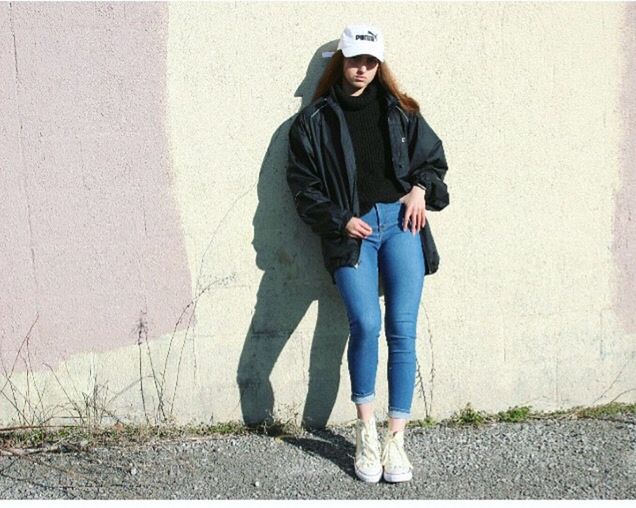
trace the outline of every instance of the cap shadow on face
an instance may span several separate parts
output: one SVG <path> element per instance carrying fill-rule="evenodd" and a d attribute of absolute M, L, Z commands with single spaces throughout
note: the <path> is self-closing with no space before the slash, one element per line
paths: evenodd
<path fill-rule="evenodd" d="M 364 88 L 374 79 L 380 62 L 376 57 L 366 54 L 362 54 L 350 57 L 345 57 L 343 61 L 343 76 L 347 83 L 353 87 L 358 88 Z"/>
<path fill-rule="evenodd" d="M 345 67 L 354 67 L 358 68 L 362 67 L 366 67 L 366 69 L 372 69 L 380 63 L 378 59 L 372 55 L 366 54 L 361 54 L 350 57 L 344 57 L 344 63 Z"/>

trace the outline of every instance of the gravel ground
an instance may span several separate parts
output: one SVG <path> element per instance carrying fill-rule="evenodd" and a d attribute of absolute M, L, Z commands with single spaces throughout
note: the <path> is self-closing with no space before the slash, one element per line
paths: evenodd
<path fill-rule="evenodd" d="M 0 499 L 401 499 L 634 499 L 636 495 L 636 415 L 623 414 L 605 418 L 572 420 L 540 420 L 521 423 L 495 423 L 480 427 L 439 425 L 433 428 L 409 429 L 406 436 L 406 447 L 415 469 L 413 481 L 400 484 L 365 484 L 356 479 L 352 465 L 355 438 L 353 427 L 334 427 L 297 436 L 270 437 L 262 435 L 221 435 L 116 447 L 97 447 L 84 452 L 35 454 L 21 457 L 0 457 Z"/>

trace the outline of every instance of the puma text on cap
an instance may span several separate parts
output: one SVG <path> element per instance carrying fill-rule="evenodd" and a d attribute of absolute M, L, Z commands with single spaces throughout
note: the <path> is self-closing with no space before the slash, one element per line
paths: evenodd
<path fill-rule="evenodd" d="M 384 41 L 381 32 L 370 25 L 358 24 L 360 25 L 348 25 L 344 30 L 340 38 L 337 49 L 340 49 L 345 57 L 351 57 L 363 54 L 368 54 L 377 58 L 380 62 L 384 62 Z"/>

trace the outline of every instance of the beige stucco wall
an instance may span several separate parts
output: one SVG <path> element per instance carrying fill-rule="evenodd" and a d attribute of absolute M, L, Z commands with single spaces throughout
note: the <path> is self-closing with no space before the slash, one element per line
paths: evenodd
<path fill-rule="evenodd" d="M 176 326 L 176 333 L 153 326 L 103 346 L 65 353 L 54 365 L 15 372 L 4 386 L 34 397 L 33 386 L 44 392 L 42 408 L 26 406 L 26 412 L 54 415 L 73 409 L 68 400 L 96 399 L 115 414 L 132 419 L 156 418 L 159 399 L 178 422 L 255 419 L 271 411 L 282 419 L 293 415 L 314 422 L 339 422 L 353 418 L 346 361 L 347 320 L 336 290 L 322 266 L 318 240 L 295 214 L 284 178 L 287 130 L 292 116 L 306 103 L 323 67 L 322 51 L 333 50 L 344 23 L 367 20 L 385 31 L 387 60 L 405 90 L 420 102 L 424 116 L 443 140 L 449 164 L 448 183 L 452 204 L 442 212 L 428 214 L 442 258 L 439 271 L 425 280 L 418 330 L 418 383 L 413 406 L 414 418 L 447 416 L 467 403 L 490 412 L 525 403 L 542 410 L 636 399 L 636 327 L 627 315 L 634 305 L 633 257 L 627 256 L 629 239 L 636 239 L 631 225 L 616 229 L 617 216 L 626 212 L 616 204 L 635 203 L 623 189 L 634 188 L 632 145 L 626 145 L 634 102 L 625 95 L 634 41 L 625 24 L 634 9 L 618 3 L 264 3 L 166 3 L 160 43 L 165 59 L 165 75 L 147 86 L 162 88 L 161 121 L 148 124 L 166 134 L 158 149 L 165 152 L 171 181 L 161 192 L 177 211 L 180 227 L 164 229 L 165 241 L 140 263 L 147 268 L 167 256 L 190 278 L 192 296 L 149 312 L 151 321 L 161 314 Z M 381 337 L 377 415 L 386 416 L 386 345 Z M 174 282 L 144 289 L 146 294 L 174 295 L 175 270 L 166 267 L 152 277 Z M 16 417 L 11 397 L 0 400 L 0 421 Z M 130 13 L 115 8 L 113 16 L 125 27 Z M 185 256 L 176 256 L 173 246 L 184 245 Z M 144 17 L 136 16 L 139 33 L 143 31 Z"/>

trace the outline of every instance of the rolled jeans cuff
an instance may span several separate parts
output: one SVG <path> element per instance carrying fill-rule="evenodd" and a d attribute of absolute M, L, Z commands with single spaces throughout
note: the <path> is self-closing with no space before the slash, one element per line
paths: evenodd
<path fill-rule="evenodd" d="M 389 418 L 404 419 L 409 419 L 411 415 L 412 414 L 408 411 L 399 410 L 391 408 L 390 407 L 388 414 Z"/>
<path fill-rule="evenodd" d="M 370 402 L 374 400 L 375 398 L 375 393 L 371 393 L 371 394 L 363 396 L 358 396 L 354 394 L 352 394 L 351 399 L 355 404 L 361 404 Z"/>

